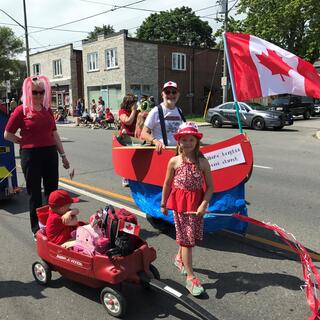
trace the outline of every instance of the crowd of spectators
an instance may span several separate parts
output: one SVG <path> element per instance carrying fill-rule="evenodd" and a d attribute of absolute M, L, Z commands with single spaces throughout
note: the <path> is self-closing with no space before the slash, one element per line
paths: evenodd
<path fill-rule="evenodd" d="M 88 127 L 94 129 L 102 128 L 107 129 L 113 128 L 117 130 L 121 130 L 121 123 L 120 114 L 117 112 L 112 112 L 111 108 L 105 105 L 105 103 L 101 96 L 98 100 L 92 99 L 90 103 L 89 108 L 83 108 L 83 104 L 82 99 L 79 99 L 76 110 L 76 126 L 84 127 Z M 138 139 L 140 137 L 140 133 L 143 126 L 144 121 L 149 111 L 153 108 L 155 104 L 153 96 L 149 96 L 143 95 L 138 102 L 138 97 L 134 96 L 137 104 L 137 123 L 135 135 Z M 57 120 L 62 118 L 63 119 L 65 115 L 59 115 L 59 109 L 57 112 Z"/>

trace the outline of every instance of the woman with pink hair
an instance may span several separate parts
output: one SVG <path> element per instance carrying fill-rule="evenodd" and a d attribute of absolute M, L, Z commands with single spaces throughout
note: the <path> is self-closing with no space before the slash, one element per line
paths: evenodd
<path fill-rule="evenodd" d="M 36 209 L 42 206 L 41 182 L 43 181 L 44 192 L 47 199 L 51 192 L 58 188 L 58 169 L 59 165 L 58 160 L 58 153 L 60 154 L 64 168 L 68 169 L 70 166 L 58 133 L 52 111 L 50 107 L 51 99 L 51 88 L 49 80 L 46 76 L 33 76 L 25 79 L 23 85 L 23 94 L 22 98 L 23 104 L 17 107 L 11 115 L 5 129 L 4 136 L 5 139 L 20 145 L 21 159 L 21 166 L 26 182 L 26 186 L 29 197 L 30 220 L 32 232 L 34 236 L 39 228 Z M 20 129 L 19 135 L 16 133 Z"/>

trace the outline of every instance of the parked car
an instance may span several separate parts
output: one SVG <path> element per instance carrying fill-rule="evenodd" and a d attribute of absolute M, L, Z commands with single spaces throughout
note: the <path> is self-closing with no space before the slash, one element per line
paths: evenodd
<path fill-rule="evenodd" d="M 314 110 L 315 116 L 320 116 L 320 99 L 316 99 L 315 102 L 314 106 Z"/>
<path fill-rule="evenodd" d="M 285 126 L 293 124 L 293 117 L 289 114 L 285 114 L 279 111 L 271 111 L 269 108 L 257 103 L 246 102 L 239 102 L 240 110 L 239 109 L 241 122 L 242 126 L 250 127 L 256 130 L 262 130 L 266 128 L 282 129 Z M 206 116 L 206 121 L 212 124 L 213 127 L 218 128 L 223 126 L 221 125 L 228 125 L 237 126 L 238 122 L 234 102 L 228 102 L 209 109 Z"/>
<path fill-rule="evenodd" d="M 304 119 L 310 119 L 311 116 L 315 116 L 314 101 L 314 99 L 310 97 L 290 95 L 286 95 L 284 96 L 280 96 L 272 101 L 271 108 L 271 110 L 276 110 L 281 111 L 285 113 L 290 114 L 294 116 L 303 116 Z"/>

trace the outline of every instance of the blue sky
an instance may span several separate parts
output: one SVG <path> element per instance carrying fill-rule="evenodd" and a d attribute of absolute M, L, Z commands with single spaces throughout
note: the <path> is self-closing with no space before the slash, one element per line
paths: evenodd
<path fill-rule="evenodd" d="M 218 1 L 212 0 L 163 0 L 159 1 L 151 0 L 147 0 L 137 3 L 139 0 L 40 0 L 26 0 L 28 26 L 29 26 L 29 45 L 32 54 L 33 53 L 51 48 L 55 46 L 70 43 L 74 43 L 75 48 L 79 48 L 81 44 L 80 40 L 86 38 L 88 32 L 93 30 L 94 26 L 112 25 L 116 31 L 123 29 L 128 29 L 130 34 L 134 36 L 136 28 L 153 12 L 137 10 L 133 8 L 161 11 L 168 10 L 183 6 L 191 7 L 202 19 L 207 21 L 214 30 L 221 26 L 214 19 L 219 9 Z M 24 24 L 23 11 L 23 0 L 1 0 L 0 8 L 10 15 L 23 25 Z M 116 6 L 124 6 L 136 2 L 136 4 L 131 5 L 132 9 L 127 9 L 123 8 L 108 12 L 89 19 L 59 27 L 61 29 L 73 30 L 75 32 L 67 31 L 48 30 L 39 32 L 40 29 L 33 28 L 30 26 L 41 27 L 52 27 L 112 9 Z M 0 26 L 7 26 L 12 28 L 16 35 L 20 37 L 24 40 L 24 30 L 2 12 L 0 12 Z M 234 4 L 235 0 L 230 0 L 230 6 Z"/>

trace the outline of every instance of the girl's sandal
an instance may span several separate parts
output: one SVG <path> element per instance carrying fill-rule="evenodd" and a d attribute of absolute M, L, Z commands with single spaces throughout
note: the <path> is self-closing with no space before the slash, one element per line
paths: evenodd
<path fill-rule="evenodd" d="M 187 274 L 187 273 L 184 266 L 182 261 L 177 257 L 175 257 L 174 261 L 174 265 L 177 267 L 180 272 L 180 274 L 186 276 Z"/>
<path fill-rule="evenodd" d="M 194 278 L 186 280 L 186 288 L 188 289 L 192 296 L 199 296 L 205 292 L 205 290 L 202 286 L 200 281 L 199 278 L 195 277 Z"/>

